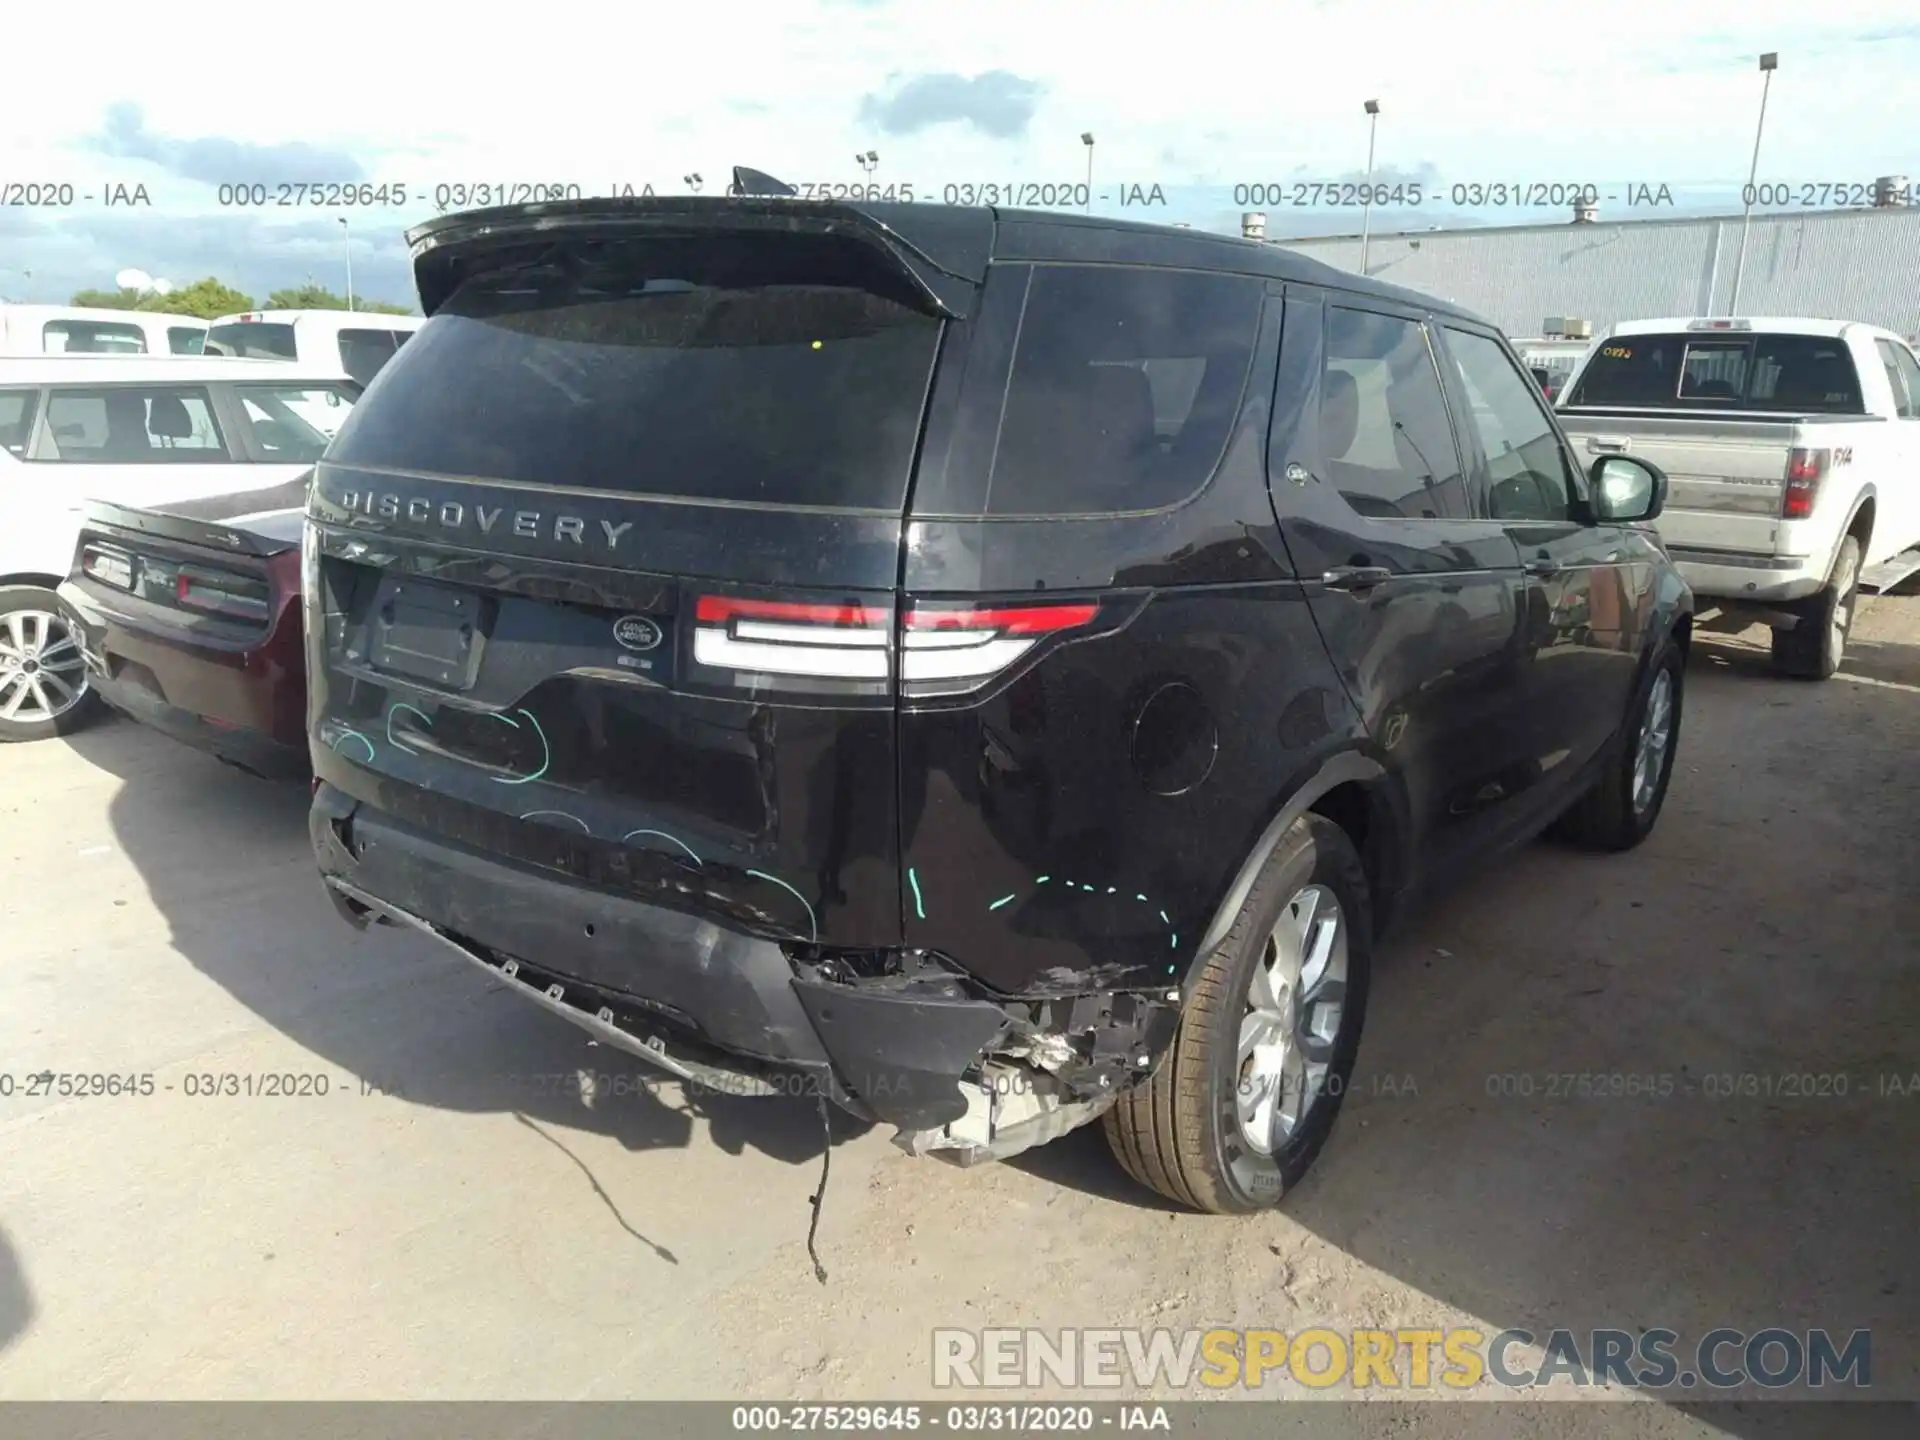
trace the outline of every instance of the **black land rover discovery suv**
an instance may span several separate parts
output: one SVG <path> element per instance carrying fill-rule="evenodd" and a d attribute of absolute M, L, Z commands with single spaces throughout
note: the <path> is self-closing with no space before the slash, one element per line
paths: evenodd
<path fill-rule="evenodd" d="M 1254 242 L 1056 214 L 741 197 L 518 206 L 443 217 L 410 233 L 426 324 L 371 385 L 316 472 L 305 545 L 315 852 L 343 914 L 424 929 L 537 1002 L 688 1081 L 751 1094 L 811 1087 L 858 1115 L 898 1126 L 904 1147 L 965 1162 L 1007 1155 L 1100 1116 L 1127 1170 L 1177 1202 L 1221 1212 L 1271 1205 L 1306 1170 L 1333 1125 L 1361 1032 L 1375 935 L 1402 904 L 1464 863 L 1556 823 L 1600 848 L 1637 844 L 1658 816 L 1678 737 L 1692 598 L 1648 529 L 1666 480 L 1640 461 L 1609 456 L 1584 475 L 1531 377 L 1491 325 L 1430 300 Z"/>

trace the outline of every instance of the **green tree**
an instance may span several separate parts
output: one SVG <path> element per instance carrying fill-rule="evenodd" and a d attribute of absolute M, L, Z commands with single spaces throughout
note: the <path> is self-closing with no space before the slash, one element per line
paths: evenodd
<path fill-rule="evenodd" d="M 114 291 L 87 289 L 75 293 L 70 303 L 76 306 L 133 310 L 157 313 L 188 315 L 209 320 L 255 308 L 253 298 L 210 276 L 191 285 L 163 294 L 125 289 Z"/>
<path fill-rule="evenodd" d="M 77 307 L 119 309 L 129 310 L 139 308 L 140 292 L 129 289 L 112 291 L 95 289 L 83 289 L 72 296 L 69 303 Z"/>
<path fill-rule="evenodd" d="M 252 297 L 219 281 L 216 277 L 208 276 L 187 286 L 176 289 L 164 296 L 150 294 L 142 297 L 137 308 L 165 313 L 187 315 L 210 320 L 226 315 L 253 310 L 256 306 Z"/>
<path fill-rule="evenodd" d="M 410 314 L 415 313 L 408 307 L 356 297 L 350 308 L 345 298 L 319 285 L 309 283 L 305 285 L 275 291 L 268 297 L 265 309 L 352 309 L 356 311 L 385 314 Z"/>

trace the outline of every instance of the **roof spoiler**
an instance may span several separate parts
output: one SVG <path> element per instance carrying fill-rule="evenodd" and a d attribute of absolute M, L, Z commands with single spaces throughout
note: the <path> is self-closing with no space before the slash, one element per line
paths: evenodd
<path fill-rule="evenodd" d="M 278 513 L 297 513 L 305 509 L 313 468 L 309 468 L 293 479 L 255 491 L 243 491 L 145 508 L 99 500 L 88 501 L 82 506 L 84 522 L 130 533 L 169 539 L 209 549 L 266 558 L 298 547 L 298 540 L 279 540 L 225 522 L 229 519 Z"/>
<path fill-rule="evenodd" d="M 875 247 L 911 285 L 928 313 L 950 319 L 964 319 L 972 310 L 992 252 L 994 220 L 991 210 L 908 204 L 865 205 L 795 198 L 793 188 L 757 171 L 735 166 L 734 186 L 748 186 L 748 192 L 724 197 L 674 196 L 585 199 L 488 208 L 441 216 L 406 231 L 422 313 L 431 318 L 467 276 L 484 267 L 485 256 L 544 235 L 556 239 L 570 232 L 592 232 L 601 236 L 690 236 L 736 233 L 841 234 Z M 765 193 L 752 187 L 770 187 L 784 193 Z"/>
<path fill-rule="evenodd" d="M 796 188 L 765 173 L 748 167 L 736 166 L 731 170 L 733 178 L 727 193 L 733 196 L 775 196 L 797 198 L 798 192 Z"/>

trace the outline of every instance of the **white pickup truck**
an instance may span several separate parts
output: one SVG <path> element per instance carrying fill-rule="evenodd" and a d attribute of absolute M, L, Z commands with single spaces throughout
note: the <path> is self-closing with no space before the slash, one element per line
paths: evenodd
<path fill-rule="evenodd" d="M 1840 666 L 1862 584 L 1884 589 L 1920 567 L 1920 360 L 1900 335 L 1861 323 L 1789 318 L 1672 318 L 1621 323 L 1595 345 L 1559 394 L 1556 410 L 1576 449 L 1586 458 L 1625 452 L 1659 465 L 1670 479 L 1669 501 L 1655 526 L 1703 606 L 1730 620 L 1770 624 L 1774 665 L 1784 674 L 1825 679 Z"/>

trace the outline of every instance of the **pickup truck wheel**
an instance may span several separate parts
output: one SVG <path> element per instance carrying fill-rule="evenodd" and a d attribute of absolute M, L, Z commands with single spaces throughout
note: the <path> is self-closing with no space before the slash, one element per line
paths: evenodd
<path fill-rule="evenodd" d="M 1274 1206 L 1306 1173 L 1330 1134 L 1355 1062 L 1368 992 L 1371 942 L 1369 887 L 1358 855 L 1344 831 L 1322 816 L 1308 814 L 1293 822 L 1260 873 L 1226 937 L 1202 963 L 1171 1047 L 1150 1079 L 1120 1097 L 1103 1118 L 1108 1141 L 1120 1163 L 1136 1180 L 1181 1205 L 1216 1214 L 1246 1213 Z"/>
<path fill-rule="evenodd" d="M 1553 829 L 1561 837 L 1595 849 L 1622 851 L 1638 846 L 1652 831 L 1664 802 L 1678 745 L 1684 696 L 1684 664 L 1682 654 L 1671 640 L 1664 640 L 1652 658 L 1623 724 L 1617 755 L 1590 790 L 1559 818 Z"/>
<path fill-rule="evenodd" d="M 1828 585 L 1801 606 L 1801 622 L 1795 628 L 1772 631 L 1772 662 L 1777 672 L 1798 678 L 1827 679 L 1839 669 L 1857 608 L 1859 578 L 1861 566 L 1861 546 L 1858 538 L 1850 535 L 1843 540 Z"/>
<path fill-rule="evenodd" d="M 99 705 L 98 696 L 90 689 L 80 652 L 53 593 L 39 585 L 0 586 L 0 743 L 34 741 L 68 733 L 91 720 Z"/>

